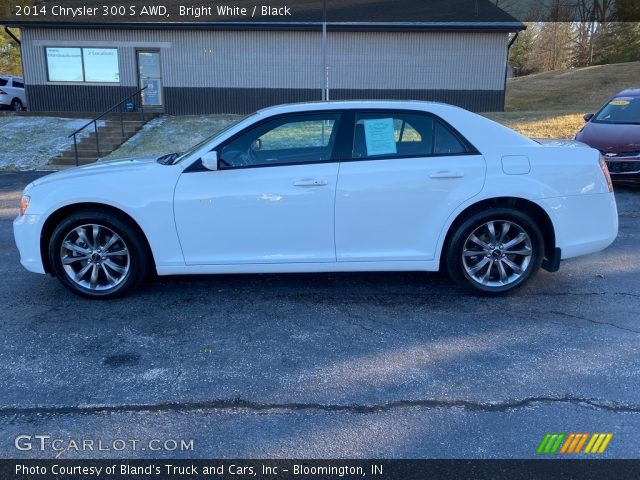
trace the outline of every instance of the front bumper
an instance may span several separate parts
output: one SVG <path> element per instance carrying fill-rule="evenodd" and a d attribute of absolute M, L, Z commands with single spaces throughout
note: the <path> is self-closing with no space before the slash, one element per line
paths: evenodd
<path fill-rule="evenodd" d="M 619 158 L 607 158 L 605 159 L 612 181 L 616 183 L 640 184 L 640 157 L 621 157 Z"/>
<path fill-rule="evenodd" d="M 13 222 L 14 236 L 20 255 L 20 262 L 29 271 L 42 274 L 46 273 L 41 257 L 40 244 L 40 236 L 42 228 L 41 215 L 35 215 L 28 214 L 17 217 Z"/>

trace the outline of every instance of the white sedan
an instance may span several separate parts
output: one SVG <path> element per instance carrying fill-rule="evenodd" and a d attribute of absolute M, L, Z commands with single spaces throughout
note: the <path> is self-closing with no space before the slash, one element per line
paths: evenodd
<path fill-rule="evenodd" d="M 132 291 L 154 270 L 159 275 L 194 274 L 350 271 L 447 271 L 461 284 L 486 293 L 505 293 L 523 284 L 541 268 L 556 271 L 561 260 L 602 250 L 616 239 L 618 225 L 616 205 L 607 169 L 597 151 L 583 146 L 556 144 L 542 145 L 488 119 L 450 105 L 421 102 L 363 101 L 284 105 L 261 110 L 181 154 L 99 163 L 44 176 L 27 186 L 13 227 L 23 266 L 32 272 L 53 274 L 73 292 L 92 298 L 111 298 Z"/>

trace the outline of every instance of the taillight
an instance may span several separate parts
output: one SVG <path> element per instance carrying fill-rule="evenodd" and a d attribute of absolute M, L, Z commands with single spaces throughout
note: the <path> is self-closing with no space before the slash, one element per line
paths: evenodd
<path fill-rule="evenodd" d="M 609 192 L 613 192 L 613 186 L 607 164 L 604 158 L 605 157 L 600 156 L 599 163 L 605 178 L 608 186 Z"/>

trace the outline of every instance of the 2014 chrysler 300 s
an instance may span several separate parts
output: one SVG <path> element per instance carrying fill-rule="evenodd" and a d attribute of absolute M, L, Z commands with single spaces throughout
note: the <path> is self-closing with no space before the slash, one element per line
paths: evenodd
<path fill-rule="evenodd" d="M 485 118 L 450 105 L 420 102 L 362 102 L 305 103 L 273 107 L 253 114 L 183 153 L 94 164 L 45 176 L 27 186 L 13 227 L 22 263 L 29 271 L 54 274 L 70 290 L 90 298 L 110 298 L 132 291 L 153 268 L 160 275 L 187 274 L 407 270 L 434 271 L 445 268 L 456 281 L 486 293 L 502 293 L 513 289 L 532 277 L 540 267 L 557 271 L 560 260 L 605 249 L 617 236 L 617 210 L 607 169 L 598 152 L 585 146 L 542 145 Z"/>

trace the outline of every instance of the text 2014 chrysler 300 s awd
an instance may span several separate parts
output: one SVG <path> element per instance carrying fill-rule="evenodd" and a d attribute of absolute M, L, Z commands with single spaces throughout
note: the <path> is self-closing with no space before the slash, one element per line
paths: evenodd
<path fill-rule="evenodd" d="M 616 205 L 607 169 L 597 150 L 584 146 L 542 145 L 479 115 L 449 105 L 423 102 L 355 101 L 284 105 L 261 110 L 183 153 L 94 164 L 45 176 L 27 186 L 13 227 L 22 263 L 29 271 L 54 275 L 73 292 L 92 298 L 111 298 L 132 291 L 154 268 L 158 275 L 190 274 L 409 270 L 428 271 L 446 269 L 457 282 L 486 293 L 502 293 L 514 289 L 532 277 L 541 266 L 555 272 L 561 260 L 605 249 L 616 238 L 618 226 Z"/>

